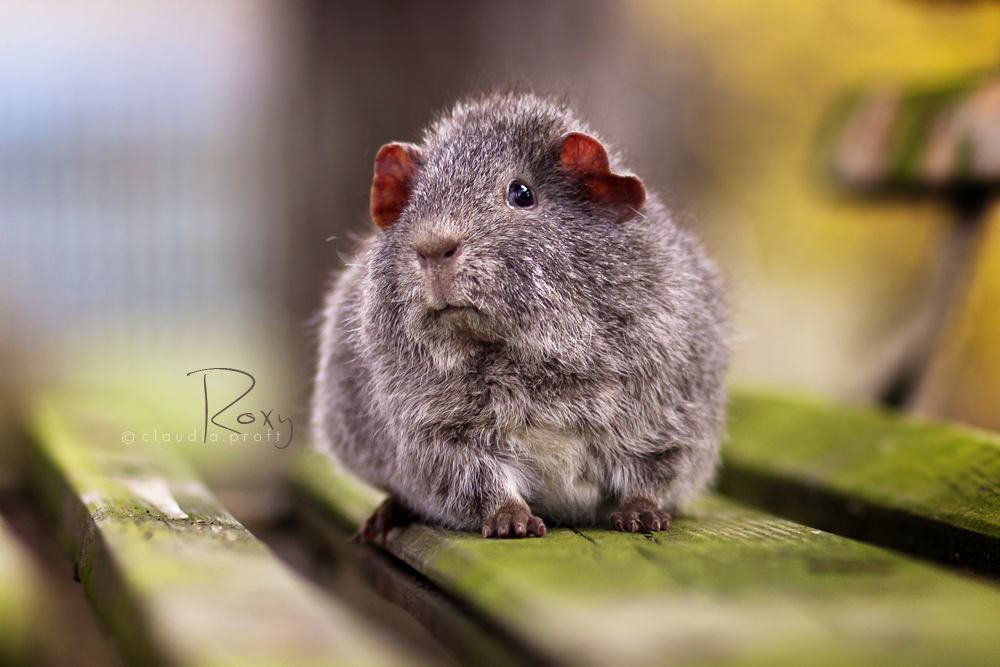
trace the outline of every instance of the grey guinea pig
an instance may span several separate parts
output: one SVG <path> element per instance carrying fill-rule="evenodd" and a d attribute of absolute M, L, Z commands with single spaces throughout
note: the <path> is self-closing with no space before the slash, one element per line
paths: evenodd
<path fill-rule="evenodd" d="M 712 482 L 725 412 L 724 375 L 728 356 L 723 288 L 716 271 L 693 238 L 675 225 L 669 212 L 566 105 L 528 93 L 495 93 L 463 101 L 430 125 L 420 144 L 392 143 L 378 150 L 370 209 L 377 229 L 339 276 L 324 305 L 311 423 L 318 448 L 365 481 L 391 494 L 360 530 L 363 541 L 413 518 L 481 532 L 484 537 L 545 536 L 547 525 L 609 523 L 620 531 L 665 530 L 676 506 Z"/>

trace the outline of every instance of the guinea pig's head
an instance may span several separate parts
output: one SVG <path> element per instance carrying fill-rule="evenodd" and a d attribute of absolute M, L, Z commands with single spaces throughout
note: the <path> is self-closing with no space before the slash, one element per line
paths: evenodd
<path fill-rule="evenodd" d="M 496 95 L 460 105 L 431 126 L 420 145 L 397 143 L 384 145 L 377 154 L 371 196 L 371 216 L 379 231 L 372 245 L 367 279 L 383 310 L 380 317 L 393 319 L 398 335 L 426 345 L 504 343 L 544 356 L 565 357 L 570 346 L 593 334 L 594 305 L 603 284 L 622 271 L 622 229 L 633 221 L 645 203 L 645 190 L 639 178 L 624 173 L 602 145 L 565 107 L 531 95 Z"/>

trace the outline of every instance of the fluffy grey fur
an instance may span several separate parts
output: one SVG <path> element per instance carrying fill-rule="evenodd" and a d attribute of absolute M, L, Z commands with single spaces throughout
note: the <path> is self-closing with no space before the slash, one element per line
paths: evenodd
<path fill-rule="evenodd" d="M 369 483 L 390 492 L 422 518 L 460 529 L 478 529 L 499 508 L 522 500 L 548 523 L 592 523 L 614 506 L 635 498 L 649 498 L 671 509 L 710 483 L 716 467 L 725 400 L 723 381 L 727 357 L 723 294 L 718 275 L 693 238 L 673 224 L 670 212 L 652 195 L 637 216 L 619 224 L 587 202 L 559 166 L 559 144 L 568 131 L 595 134 L 564 105 L 529 94 L 500 93 L 461 102 L 429 127 L 419 145 L 418 172 L 408 203 L 396 223 L 367 240 L 339 277 L 326 302 L 312 409 L 316 446 Z M 460 244 L 460 253 L 444 290 L 436 288 L 414 249 L 443 242 Z M 535 208 L 520 210 L 507 205 L 507 186 L 515 177 L 530 185 L 537 201 Z M 613 173 L 629 174 L 618 155 L 608 150 Z"/>

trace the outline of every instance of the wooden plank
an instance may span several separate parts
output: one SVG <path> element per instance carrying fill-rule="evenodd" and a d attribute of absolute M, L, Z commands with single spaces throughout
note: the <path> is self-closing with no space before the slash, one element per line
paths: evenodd
<path fill-rule="evenodd" d="M 624 534 L 598 527 L 580 529 L 554 528 L 545 539 L 486 540 L 477 535 L 418 524 L 390 532 L 387 549 L 513 639 L 555 663 L 580 665 L 741 664 L 994 664 L 1000 643 L 995 630 L 1000 620 L 1000 590 L 893 553 L 744 508 L 715 496 L 692 504 L 667 533 L 654 536 Z M 377 505 L 379 494 L 334 469 L 322 456 L 301 456 L 292 472 L 292 482 L 309 502 L 350 531 Z"/>
<path fill-rule="evenodd" d="M 393 649 L 391 639 L 382 636 L 286 568 L 264 545 L 228 514 L 180 460 L 151 442 L 124 442 L 121 417 L 98 398 L 60 395 L 41 398 L 30 414 L 31 477 L 54 520 L 89 598 L 131 662 L 138 665 L 395 665 L 415 662 Z"/>
<path fill-rule="evenodd" d="M 389 602 L 393 603 L 409 614 L 464 664 L 486 667 L 527 667 L 547 664 L 544 660 L 508 638 L 500 628 L 470 614 L 459 601 L 452 598 L 407 565 L 384 551 L 371 545 L 362 545 L 338 522 L 330 521 L 325 510 L 314 503 L 297 489 L 293 488 L 292 493 L 295 515 L 305 539 L 315 547 L 325 549 L 341 567 L 349 568 L 351 575 Z"/>
<path fill-rule="evenodd" d="M 44 660 L 43 642 L 56 630 L 49 621 L 51 601 L 43 588 L 39 573 L 30 561 L 30 556 L 3 519 L 0 517 L 0 665 L 27 665 L 38 664 Z"/>
<path fill-rule="evenodd" d="M 1000 185 L 1000 148 L 994 138 L 1000 122 L 1000 79 L 975 74 L 957 80 L 905 90 L 887 86 L 854 92 L 845 98 L 832 114 L 825 143 L 828 163 L 833 174 L 843 185 L 862 190 L 938 190 L 973 187 L 994 188 Z"/>
<path fill-rule="evenodd" d="M 841 534 L 991 574 L 1000 575 L 1000 436 L 953 426 L 908 420 L 898 415 L 867 409 L 835 407 L 820 402 L 736 392 L 731 397 L 729 430 L 730 438 L 723 448 L 724 469 L 719 488 L 729 495 L 799 521 Z"/>

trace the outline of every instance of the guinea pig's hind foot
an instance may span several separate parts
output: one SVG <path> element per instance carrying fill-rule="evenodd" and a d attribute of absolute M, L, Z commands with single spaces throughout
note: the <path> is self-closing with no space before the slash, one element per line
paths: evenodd
<path fill-rule="evenodd" d="M 667 531 L 670 525 L 670 516 L 666 511 L 659 509 L 655 502 L 647 498 L 638 497 L 623 502 L 616 511 L 611 513 L 610 518 L 613 527 L 622 532 L 634 533 L 639 531 L 648 532 Z"/>
<path fill-rule="evenodd" d="M 391 495 L 386 498 L 365 522 L 361 526 L 355 536 L 359 538 L 361 544 L 364 544 L 376 536 L 381 536 L 381 544 L 385 545 L 388 532 L 392 527 L 402 527 L 408 525 L 413 519 L 412 512 L 396 495 Z"/>
<path fill-rule="evenodd" d="M 538 517 L 531 514 L 528 506 L 521 501 L 512 500 L 505 503 L 495 512 L 483 521 L 482 534 L 484 538 L 521 538 L 530 534 L 539 537 L 544 537 L 547 531 L 544 522 Z"/>

